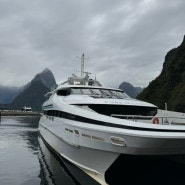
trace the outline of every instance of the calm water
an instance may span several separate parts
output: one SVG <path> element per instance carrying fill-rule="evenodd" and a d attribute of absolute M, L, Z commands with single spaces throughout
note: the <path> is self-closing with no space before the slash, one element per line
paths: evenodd
<path fill-rule="evenodd" d="M 0 125 L 0 185 L 92 185 L 92 181 L 85 181 L 81 173 L 78 174 L 84 183 L 79 183 L 76 179 L 73 173 L 77 171 L 75 169 L 72 173 L 66 169 L 62 163 L 46 146 L 38 135 L 38 123 L 40 118 L 36 117 L 2 117 Z M 124 162 L 124 171 L 120 171 L 115 178 L 109 179 L 111 184 L 117 185 L 126 184 L 124 185 L 133 184 L 131 185 L 146 184 L 148 185 L 153 184 L 170 184 L 172 185 L 185 184 L 185 165 L 167 161 L 154 161 L 131 158 L 133 159 L 126 158 Z"/>
<path fill-rule="evenodd" d="M 69 176 L 65 171 L 62 165 L 53 154 L 48 150 L 46 146 L 38 135 L 38 125 L 39 117 L 2 117 L 0 125 L 0 185 L 75 185 L 74 179 Z"/>

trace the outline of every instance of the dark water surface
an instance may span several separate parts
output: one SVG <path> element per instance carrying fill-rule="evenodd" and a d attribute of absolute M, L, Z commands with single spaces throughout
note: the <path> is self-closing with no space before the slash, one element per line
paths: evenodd
<path fill-rule="evenodd" d="M 40 168 L 38 160 L 38 143 L 37 136 L 38 118 L 34 117 L 35 118 L 17 117 L 12 118 L 10 117 L 2 117 L 0 125 L 0 184 L 5 185 L 21 185 L 25 184 L 29 185 L 38 184 L 40 183 L 39 172 L 40 174 Z"/>
<path fill-rule="evenodd" d="M 81 173 L 74 168 L 71 172 L 67 169 L 54 153 L 49 150 L 38 134 L 38 127 L 39 117 L 2 117 L 0 124 L 0 185 L 94 185 L 91 180 L 86 180 Z M 164 160 L 156 160 L 132 158 L 129 157 L 123 158 L 123 162 L 124 168 L 112 178 L 109 177 L 115 173 L 112 171 L 107 173 L 110 185 L 126 185 L 130 184 L 135 185 L 145 184 L 149 185 L 151 184 L 174 185 L 185 184 L 185 165 Z M 82 179 L 83 184 L 77 180 L 75 174 Z"/>
<path fill-rule="evenodd" d="M 38 127 L 39 117 L 2 117 L 0 125 L 0 185 L 75 185 L 74 181 L 65 171 L 62 165 L 52 153 L 48 150 L 46 146 L 38 136 Z"/>

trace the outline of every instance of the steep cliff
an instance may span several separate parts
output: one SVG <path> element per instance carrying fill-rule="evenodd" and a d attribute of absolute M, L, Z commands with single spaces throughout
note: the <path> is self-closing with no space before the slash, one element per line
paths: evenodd
<path fill-rule="evenodd" d="M 13 109 L 21 109 L 25 106 L 31 107 L 33 111 L 41 111 L 41 107 L 45 99 L 44 95 L 49 91 L 50 91 L 53 86 L 56 86 L 56 82 L 52 72 L 48 69 L 47 68 L 35 76 L 30 82 L 25 85 L 23 90 L 19 93 L 11 103 L 7 105 L 2 105 L 6 108 Z"/>
<path fill-rule="evenodd" d="M 141 100 L 144 100 L 153 103 L 159 107 L 160 108 L 164 108 L 164 104 L 167 103 L 168 107 L 169 110 L 185 112 L 185 35 L 183 41 L 178 47 L 173 49 L 169 51 L 165 57 L 165 62 L 164 60 L 163 68 L 161 73 L 156 79 L 151 82 L 150 83 L 148 87 L 143 90 L 141 94 L 139 94 L 137 98 Z"/>

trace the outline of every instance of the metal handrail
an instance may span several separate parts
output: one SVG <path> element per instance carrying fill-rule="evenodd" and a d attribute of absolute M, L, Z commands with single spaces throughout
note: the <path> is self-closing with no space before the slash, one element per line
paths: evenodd
<path fill-rule="evenodd" d="M 162 120 L 160 122 L 163 126 L 163 124 L 174 125 L 185 125 L 185 121 L 181 122 L 180 121 L 178 122 L 177 120 L 185 120 L 185 116 L 183 119 L 183 117 L 179 117 L 165 116 L 158 116 L 156 117 Z M 120 117 L 128 119 L 126 120 L 130 120 L 137 121 L 139 119 L 147 120 L 151 120 L 157 116 L 149 116 L 133 115 L 129 115 L 115 114 L 111 114 L 111 117 Z"/>
<path fill-rule="evenodd" d="M 155 117 L 155 116 L 147 116 L 133 115 L 129 115 L 115 114 L 111 114 L 111 117 L 115 117 L 113 116 L 118 117 L 131 117 L 144 118 L 151 118 L 151 119 Z M 171 118 L 178 119 L 185 119 L 185 116 L 184 118 L 180 117 L 182 118 L 178 117 L 174 117 L 164 116 L 157 116 L 159 118 L 168 118 L 173 119 Z"/>

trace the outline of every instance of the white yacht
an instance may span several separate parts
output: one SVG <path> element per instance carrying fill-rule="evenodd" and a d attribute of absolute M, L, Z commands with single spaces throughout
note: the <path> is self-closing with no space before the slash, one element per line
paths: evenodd
<path fill-rule="evenodd" d="M 106 171 L 110 169 L 115 163 L 119 165 L 119 161 L 124 154 L 134 155 L 154 155 L 159 156 L 164 155 L 185 154 L 185 113 L 172 112 L 165 110 L 160 110 L 153 104 L 131 98 L 120 89 L 108 88 L 103 86 L 95 79 L 90 79 L 88 73 L 83 77 L 84 71 L 82 66 L 82 76 L 78 78 L 75 74 L 65 82 L 61 84 L 54 90 L 46 94 L 48 99 L 43 105 L 43 114 L 39 123 L 39 130 L 42 137 L 57 153 L 78 167 L 97 180 L 101 184 L 105 184 L 105 177 Z M 125 166 L 121 163 L 117 170 Z"/>

